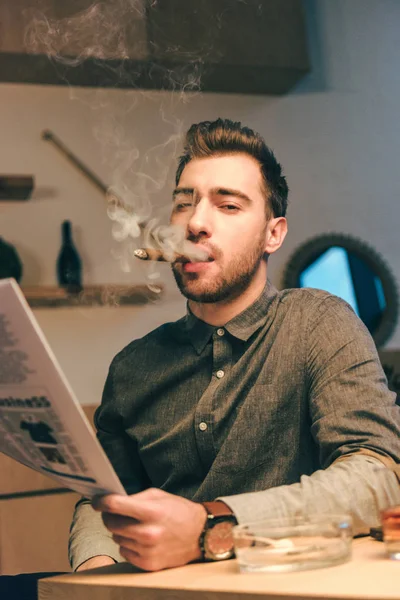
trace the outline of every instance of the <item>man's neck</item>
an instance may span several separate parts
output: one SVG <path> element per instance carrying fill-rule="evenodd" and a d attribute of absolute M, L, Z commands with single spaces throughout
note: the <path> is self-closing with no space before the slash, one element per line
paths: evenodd
<path fill-rule="evenodd" d="M 245 310 L 254 303 L 261 294 L 266 284 L 267 279 L 266 271 L 252 282 L 251 286 L 239 296 L 233 299 L 227 299 L 226 301 L 214 303 L 202 303 L 189 300 L 189 306 L 193 314 L 199 319 L 213 326 L 223 326 L 236 316 Z"/>

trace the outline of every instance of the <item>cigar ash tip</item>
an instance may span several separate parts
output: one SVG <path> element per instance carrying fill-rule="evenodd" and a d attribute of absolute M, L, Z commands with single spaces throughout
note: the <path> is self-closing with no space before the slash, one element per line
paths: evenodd
<path fill-rule="evenodd" d="M 148 253 L 142 248 L 137 248 L 139 249 L 135 249 L 133 253 L 135 257 L 139 258 L 143 260 L 147 260 L 149 257 Z"/>

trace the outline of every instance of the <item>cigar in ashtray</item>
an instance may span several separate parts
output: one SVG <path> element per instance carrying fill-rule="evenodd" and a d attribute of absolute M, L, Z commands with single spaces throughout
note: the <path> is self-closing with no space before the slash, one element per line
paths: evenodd
<path fill-rule="evenodd" d="M 178 252 L 165 252 L 161 249 L 141 248 L 133 250 L 133 255 L 137 258 L 147 261 L 174 262 L 207 261 L 212 261 L 213 259 L 208 255 L 206 251 L 199 249 L 195 252 L 192 250 L 186 254 Z"/>

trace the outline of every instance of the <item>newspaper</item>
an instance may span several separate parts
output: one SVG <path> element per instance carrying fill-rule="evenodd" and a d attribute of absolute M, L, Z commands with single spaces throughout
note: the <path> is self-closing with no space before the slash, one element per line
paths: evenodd
<path fill-rule="evenodd" d="M 96 436 L 44 336 L 18 284 L 12 279 L 0 280 L 0 451 L 22 463 L 55 479 L 64 486 L 90 498 L 94 496 L 109 493 L 125 494 L 124 489 Z"/>

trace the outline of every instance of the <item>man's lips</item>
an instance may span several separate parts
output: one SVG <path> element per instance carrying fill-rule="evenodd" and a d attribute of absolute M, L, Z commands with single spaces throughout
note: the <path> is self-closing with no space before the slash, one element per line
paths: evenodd
<path fill-rule="evenodd" d="M 197 272 L 202 271 L 208 268 L 214 261 L 212 258 L 211 260 L 198 262 L 187 262 L 183 263 L 182 268 L 183 272 Z"/>

